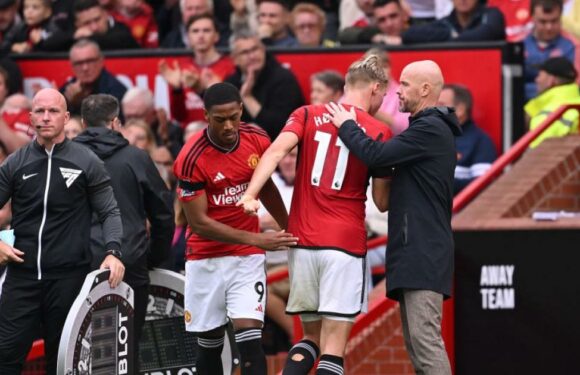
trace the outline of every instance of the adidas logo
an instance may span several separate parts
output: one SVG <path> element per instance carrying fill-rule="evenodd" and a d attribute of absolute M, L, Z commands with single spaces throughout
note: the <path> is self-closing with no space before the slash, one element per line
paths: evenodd
<path fill-rule="evenodd" d="M 213 180 L 213 182 L 217 182 L 222 180 L 226 178 L 225 177 L 221 172 L 218 172 Z"/>
<path fill-rule="evenodd" d="M 259 304 L 257 308 L 254 310 L 262 313 L 263 313 L 263 311 L 262 304 Z"/>
<path fill-rule="evenodd" d="M 66 185 L 68 189 L 74 182 L 82 172 L 82 170 L 71 169 L 67 168 L 62 168 L 61 166 L 60 170 L 63 177 L 66 181 Z"/>

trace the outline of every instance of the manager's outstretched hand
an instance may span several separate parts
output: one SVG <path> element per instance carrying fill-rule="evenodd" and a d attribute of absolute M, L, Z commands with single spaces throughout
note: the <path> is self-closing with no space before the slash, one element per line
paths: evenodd
<path fill-rule="evenodd" d="M 242 207 L 244 211 L 244 213 L 250 215 L 255 216 L 260 208 L 260 204 L 258 200 L 249 196 L 245 195 L 242 196 L 242 197 L 236 204 L 237 207 Z"/>
<path fill-rule="evenodd" d="M 340 128 L 345 121 L 350 120 L 356 121 L 356 115 L 355 108 L 353 105 L 348 112 L 341 104 L 337 104 L 333 102 L 329 102 L 331 103 L 325 104 L 326 108 L 329 113 L 331 120 L 336 127 Z"/>

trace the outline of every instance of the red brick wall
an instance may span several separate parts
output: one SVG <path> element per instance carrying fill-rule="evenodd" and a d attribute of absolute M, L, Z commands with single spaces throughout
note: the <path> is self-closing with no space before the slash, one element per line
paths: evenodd
<path fill-rule="evenodd" d="M 575 135 L 562 138 L 554 138 L 546 140 L 537 148 L 526 152 L 521 159 L 514 164 L 511 169 L 496 180 L 478 197 L 453 219 L 453 226 L 455 230 L 490 228 L 502 228 L 525 227 L 534 228 L 554 226 L 580 226 L 580 218 L 559 220 L 555 222 L 535 222 L 531 217 L 534 211 L 563 211 L 580 212 L 580 136 Z"/>
<path fill-rule="evenodd" d="M 397 374 L 414 374 L 413 368 L 405 348 L 400 319 L 398 304 L 397 307 L 388 311 L 381 317 L 370 327 L 359 335 L 350 341 L 347 347 L 346 364 L 346 373 L 360 375 Z"/>

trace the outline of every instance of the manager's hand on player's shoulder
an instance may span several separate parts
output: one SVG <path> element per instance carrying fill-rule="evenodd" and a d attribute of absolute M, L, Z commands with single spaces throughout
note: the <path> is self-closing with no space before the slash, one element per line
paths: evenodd
<path fill-rule="evenodd" d="M 4 242 L 0 241 L 0 265 L 6 264 L 10 262 L 22 263 L 25 261 L 21 258 L 25 253 L 17 249 Z"/>
<path fill-rule="evenodd" d="M 326 104 L 325 106 L 330 116 L 330 118 L 334 125 L 339 129 L 346 121 L 351 120 L 356 121 L 357 115 L 356 117 L 355 106 L 351 107 L 350 110 L 346 110 L 341 104 L 337 104 L 333 102 Z"/>
<path fill-rule="evenodd" d="M 280 231 L 269 231 L 261 233 L 257 233 L 256 236 L 255 246 L 259 247 L 265 250 L 288 250 L 292 246 L 297 245 L 298 238 L 293 236 L 291 233 L 286 233 L 284 229 Z"/>
<path fill-rule="evenodd" d="M 258 200 L 249 196 L 245 195 L 243 195 L 239 201 L 236 204 L 237 207 L 242 207 L 244 211 L 245 214 L 252 215 L 257 215 L 257 213 L 260 207 L 260 204 Z"/>
<path fill-rule="evenodd" d="M 122 262 L 118 258 L 113 255 L 107 255 L 101 264 L 100 269 L 110 269 L 109 283 L 111 288 L 115 288 L 122 281 L 124 276 L 125 268 Z"/>

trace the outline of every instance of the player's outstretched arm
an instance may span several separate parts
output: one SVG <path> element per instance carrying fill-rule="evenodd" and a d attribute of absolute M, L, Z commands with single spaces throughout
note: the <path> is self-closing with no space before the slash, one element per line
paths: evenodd
<path fill-rule="evenodd" d="M 193 232 L 205 238 L 226 243 L 243 244 L 254 246 L 269 250 L 279 250 L 287 248 L 296 244 L 298 240 L 290 234 L 283 231 L 277 232 L 259 233 L 255 233 L 237 229 L 210 218 L 207 214 L 207 208 L 208 206 L 207 197 L 204 193 L 192 200 L 186 201 L 180 201 L 183 207 L 189 226 Z"/>
<path fill-rule="evenodd" d="M 298 143 L 299 139 L 294 133 L 288 132 L 282 132 L 264 153 L 254 172 L 249 185 L 243 196 L 237 204 L 237 206 L 242 206 L 244 210 L 247 214 L 256 214 L 259 207 L 257 199 L 260 192 L 276 168 L 281 159 L 293 149 Z"/>

